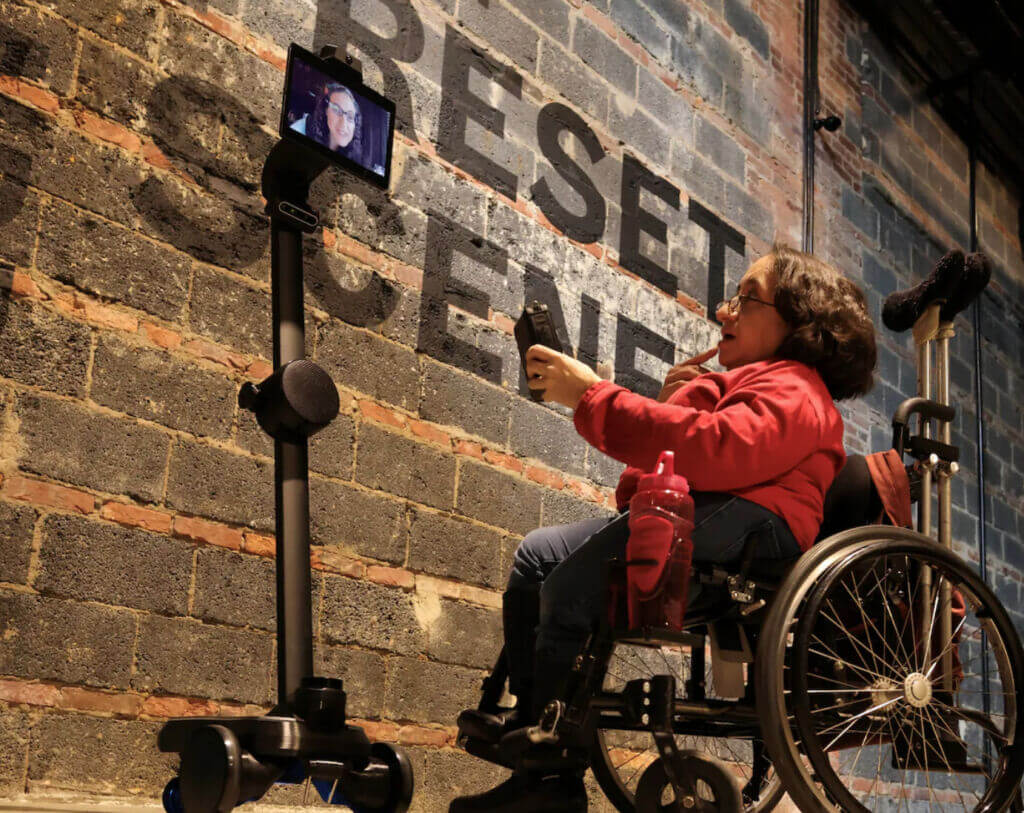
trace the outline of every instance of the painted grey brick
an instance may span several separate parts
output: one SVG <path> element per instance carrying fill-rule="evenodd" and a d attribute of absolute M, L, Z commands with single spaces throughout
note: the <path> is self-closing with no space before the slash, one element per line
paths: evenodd
<path fill-rule="evenodd" d="M 335 547 L 363 556 L 399 564 L 404 563 L 406 543 L 401 530 L 404 526 L 404 507 L 398 500 L 319 478 L 311 478 L 310 486 L 311 538 L 317 544 Z"/>
<path fill-rule="evenodd" d="M 553 87 L 570 102 L 592 117 L 600 121 L 604 121 L 608 110 L 609 90 L 607 86 L 596 78 L 580 64 L 560 46 L 545 40 L 541 42 L 541 52 L 539 69 L 541 78 Z"/>
<path fill-rule="evenodd" d="M 879 231 L 878 213 L 849 187 L 843 186 L 841 192 L 841 204 L 842 214 L 860 230 L 872 239 L 877 239 Z"/>
<path fill-rule="evenodd" d="M 40 787 L 72 789 L 92 794 L 110 793 L 157 796 L 177 768 L 179 755 L 161 753 L 155 744 L 161 723 L 96 717 L 78 714 L 43 714 L 32 728 L 32 742 L 28 770 L 29 780 Z"/>
<path fill-rule="evenodd" d="M 18 76 L 41 83 L 59 95 L 66 95 L 70 90 L 74 71 L 77 31 L 64 20 L 43 14 L 39 10 L 19 3 L 8 2 L 3 5 L 3 21 L 0 25 L 0 38 L 4 43 L 4 51 L 0 56 L 0 72 L 12 76 Z"/>
<path fill-rule="evenodd" d="M 455 476 L 455 458 L 450 454 L 446 454 L 424 444 L 365 423 L 360 427 L 355 479 L 371 488 L 378 489 L 437 508 L 450 509 L 453 504 Z"/>
<path fill-rule="evenodd" d="M 506 391 L 483 382 L 477 377 L 466 374 L 446 365 L 424 358 L 422 362 L 423 375 L 422 396 L 419 405 L 419 413 L 424 419 L 442 424 L 455 425 L 467 432 L 478 435 L 492 441 L 504 444 L 507 438 L 509 417 L 512 405 L 512 398 Z"/>
<path fill-rule="evenodd" d="M 636 88 L 637 65 L 630 56 L 622 50 L 598 28 L 582 17 L 577 17 L 573 37 L 573 51 L 602 78 L 630 98 L 635 98 Z"/>
<path fill-rule="evenodd" d="M 605 506 L 599 505 L 589 501 L 578 499 L 570 492 L 560 492 L 548 491 L 543 495 L 542 518 L 542 525 L 547 526 L 569 524 L 586 519 L 597 518 L 612 518 L 616 513 Z"/>
<path fill-rule="evenodd" d="M 190 441 L 179 441 L 172 449 L 167 488 L 167 502 L 169 506 L 190 513 L 234 524 L 247 525 L 263 529 L 274 528 L 273 470 L 270 463 Z"/>
<path fill-rule="evenodd" d="M 748 6 L 743 0 L 724 0 L 724 10 L 726 21 L 740 37 L 748 41 L 753 48 L 763 59 L 768 60 L 770 55 L 770 38 L 767 28 L 758 16 Z"/>
<path fill-rule="evenodd" d="M 743 151 L 735 141 L 704 118 L 698 118 L 696 132 L 696 147 L 698 151 L 706 155 L 721 169 L 743 183 L 745 173 L 745 155 Z"/>
<path fill-rule="evenodd" d="M 541 489 L 520 479 L 475 462 L 463 461 L 461 465 L 457 502 L 457 511 L 466 516 L 522 534 L 538 526 L 540 515 Z"/>
<path fill-rule="evenodd" d="M 422 723 L 431 722 L 450 724 L 464 708 L 470 707 L 479 700 L 479 672 L 461 667 L 408 658 L 396 658 L 391 661 L 385 688 L 384 710 L 386 718 L 398 720 L 409 720 Z"/>
<path fill-rule="evenodd" d="M 23 266 L 30 265 L 36 242 L 36 225 L 38 221 L 40 205 L 40 195 L 7 176 L 0 183 L 0 211 L 3 215 L 0 219 L 0 257 L 4 259 L 0 266 L 6 266 L 8 262 Z M 10 269 L 6 269 L 8 274 L 0 283 L 0 292 L 10 288 Z M 30 159 L 25 155 L 18 156 L 12 152 L 12 162 L 26 164 Z"/>
<path fill-rule="evenodd" d="M 510 435 L 510 447 L 519 455 L 538 459 L 558 469 L 581 474 L 585 474 L 585 458 L 588 445 L 576 432 L 571 420 L 546 407 L 524 399 L 517 399 L 512 408 Z"/>
<path fill-rule="evenodd" d="M 91 395 L 96 402 L 115 410 L 199 435 L 224 438 L 230 433 L 236 398 L 236 384 L 222 375 L 182 361 L 163 353 L 127 344 L 111 336 L 101 337 L 95 351 Z"/>
<path fill-rule="evenodd" d="M 272 631 L 276 631 L 276 590 L 274 561 L 265 558 L 244 555 L 230 551 L 211 548 L 202 548 L 197 552 L 193 610 L 191 614 L 202 621 L 252 627 Z"/>
<path fill-rule="evenodd" d="M 558 42 L 567 42 L 569 35 L 569 7 L 561 0 L 515 0 L 514 7 L 535 24 L 545 33 Z"/>
<path fill-rule="evenodd" d="M 40 592 L 80 600 L 88 600 L 166 614 L 184 615 L 187 609 L 189 587 L 192 571 L 192 546 L 180 541 L 135 528 L 125 528 L 70 515 L 54 514 L 46 518 L 41 529 L 40 571 L 34 584 Z"/>
<path fill-rule="evenodd" d="M 325 577 L 321 622 L 321 636 L 331 643 L 350 644 L 407 654 L 415 654 L 422 651 L 426 642 L 426 636 L 417 618 L 412 596 L 399 589 L 338 577 Z"/>
<path fill-rule="evenodd" d="M 129 682 L 136 625 L 136 617 L 129 611 L 0 590 L 0 674 L 26 678 L 112 688 L 125 688 Z"/>
<path fill-rule="evenodd" d="M 666 27 L 642 4 L 637 0 L 611 0 L 610 9 L 610 16 L 626 32 L 658 60 L 667 61 L 670 54 L 670 35 Z"/>
<path fill-rule="evenodd" d="M 490 668 L 493 664 L 502 641 L 502 620 L 500 610 L 483 608 L 448 600 L 441 600 L 441 616 L 430 626 L 427 654 L 434 659 L 471 667 Z"/>
<path fill-rule="evenodd" d="M 315 654 L 316 674 L 343 680 L 347 698 L 346 710 L 350 716 L 377 719 L 382 717 L 387 665 L 385 657 L 373 652 L 345 648 L 337 646 L 318 646 Z"/>
<path fill-rule="evenodd" d="M 90 333 L 88 327 L 60 317 L 33 303 L 9 299 L 5 292 L 0 291 L 0 375 L 28 385 L 37 386 L 66 395 L 83 395 L 85 386 L 85 378 L 89 355 Z"/>
<path fill-rule="evenodd" d="M 270 669 L 274 638 L 270 634 L 211 626 L 188 620 L 145 615 L 141 620 L 132 687 L 141 692 L 163 692 L 180 695 L 265 704 L 271 699 Z"/>
<path fill-rule="evenodd" d="M 189 258 L 144 239 L 132 232 L 109 223 L 81 210 L 54 200 L 46 207 L 39 235 L 38 267 L 53 277 L 88 293 L 100 295 L 172 321 L 180 317 L 188 290 L 192 262 Z"/>
<path fill-rule="evenodd" d="M 333 321 L 320 326 L 315 358 L 338 385 L 357 390 L 370 396 L 407 409 L 415 409 L 419 398 L 419 361 L 416 354 L 410 349 L 386 340 L 374 334 L 353 328 L 340 322 Z"/>
<path fill-rule="evenodd" d="M 272 354 L 271 319 L 271 298 L 268 292 L 245 284 L 211 269 L 197 267 L 195 274 L 189 308 L 189 323 L 195 331 L 241 352 L 270 358 Z"/>
<path fill-rule="evenodd" d="M 508 57 L 518 66 L 531 73 L 536 70 L 538 36 L 533 29 L 513 14 L 496 0 L 492 0 L 486 6 L 477 2 L 459 3 L 459 20 L 468 28 L 490 43 L 494 48 Z M 541 4 L 534 3 L 535 8 Z"/>
<path fill-rule="evenodd" d="M 505 534 L 442 514 L 416 508 L 411 511 L 408 565 L 410 569 L 495 588 L 503 586 L 504 574 L 501 565 L 501 552 Z"/>
<path fill-rule="evenodd" d="M 37 515 L 33 509 L 27 506 L 22 506 L 5 503 L 0 503 L 0 581 L 15 583 L 25 583 L 27 577 L 32 545 L 33 531 Z"/>
<path fill-rule="evenodd" d="M 163 432 L 131 421 L 90 412 L 76 405 L 33 395 L 24 395 L 18 399 L 16 408 L 23 447 L 20 466 L 25 470 L 55 479 L 104 491 L 136 497 L 154 503 L 160 498 L 169 439 Z"/>
<path fill-rule="evenodd" d="M 106 117 L 136 129 L 147 114 L 147 103 L 160 76 L 152 69 L 101 42 L 89 39 L 83 39 L 75 98 L 87 107 Z"/>
<path fill-rule="evenodd" d="M 25 787 L 25 771 L 29 746 L 31 723 L 28 713 L 15 708 L 5 707 L 0 710 L 0 793 L 12 795 L 23 792 Z"/>

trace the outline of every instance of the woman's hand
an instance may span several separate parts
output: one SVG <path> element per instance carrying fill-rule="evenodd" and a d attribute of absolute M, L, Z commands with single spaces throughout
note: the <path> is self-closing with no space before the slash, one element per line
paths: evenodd
<path fill-rule="evenodd" d="M 696 356 L 686 360 L 672 367 L 667 375 L 662 389 L 656 400 L 660 402 L 666 402 L 671 394 L 695 378 L 710 371 L 700 365 L 709 360 L 718 353 L 718 345 Z"/>
<path fill-rule="evenodd" d="M 538 344 L 530 347 L 526 355 L 526 370 L 529 389 L 542 391 L 544 400 L 556 402 L 575 409 L 586 390 L 592 385 L 603 379 L 583 363 L 564 354 Z"/>

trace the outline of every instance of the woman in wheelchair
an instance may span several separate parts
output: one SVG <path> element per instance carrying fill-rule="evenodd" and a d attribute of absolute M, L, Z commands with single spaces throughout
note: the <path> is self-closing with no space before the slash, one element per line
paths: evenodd
<path fill-rule="evenodd" d="M 676 471 L 688 479 L 694 503 L 693 562 L 730 563 L 752 544 L 756 560 L 794 560 L 814 543 L 822 518 L 824 495 L 844 462 L 843 423 L 834 401 L 860 395 L 871 389 L 876 356 L 874 329 L 861 290 L 830 266 L 802 252 L 778 245 L 747 269 L 734 296 L 716 308 L 722 336 L 717 346 L 671 369 L 658 399 L 647 398 L 600 378 L 581 362 L 537 344 L 527 354 L 528 383 L 546 399 L 573 408 L 575 429 L 596 448 L 627 465 L 616 490 L 617 506 L 624 512 L 642 474 L 652 469 L 662 449 L 675 452 Z M 607 560 L 624 557 L 628 531 L 626 512 L 610 520 L 596 519 L 534 530 L 525 537 L 515 555 L 502 607 L 509 689 L 519 702 L 510 714 L 479 722 L 491 737 L 534 723 L 548 702 L 556 696 L 600 614 L 606 611 L 605 572 Z M 566 811 L 586 810 L 586 797 L 578 762 L 568 761 L 563 770 L 517 774 L 487 793 L 454 800 L 450 811 L 503 810 Z M 725 373 L 708 372 L 698 365 L 717 354 Z"/>

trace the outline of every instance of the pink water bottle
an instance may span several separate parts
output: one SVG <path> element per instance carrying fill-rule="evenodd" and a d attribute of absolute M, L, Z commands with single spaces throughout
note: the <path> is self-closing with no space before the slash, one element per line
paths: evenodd
<path fill-rule="evenodd" d="M 630 534 L 627 544 L 627 594 L 628 620 L 630 628 L 659 627 L 681 631 L 686 608 L 692 560 L 692 534 L 694 522 L 694 505 L 686 478 L 674 473 L 674 452 L 665 449 L 660 455 L 654 471 L 641 477 L 637 489 L 630 502 L 629 528 Z"/>

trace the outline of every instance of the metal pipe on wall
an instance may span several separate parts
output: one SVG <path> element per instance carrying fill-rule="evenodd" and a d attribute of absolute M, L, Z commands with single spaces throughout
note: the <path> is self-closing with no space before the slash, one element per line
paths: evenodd
<path fill-rule="evenodd" d="M 813 254 L 814 222 L 814 191 L 815 135 L 814 120 L 817 113 L 819 92 L 817 59 L 818 55 L 819 5 L 817 0 L 805 0 L 804 15 L 804 71 L 803 82 L 804 88 L 803 125 L 803 221 L 802 250 Z"/>

